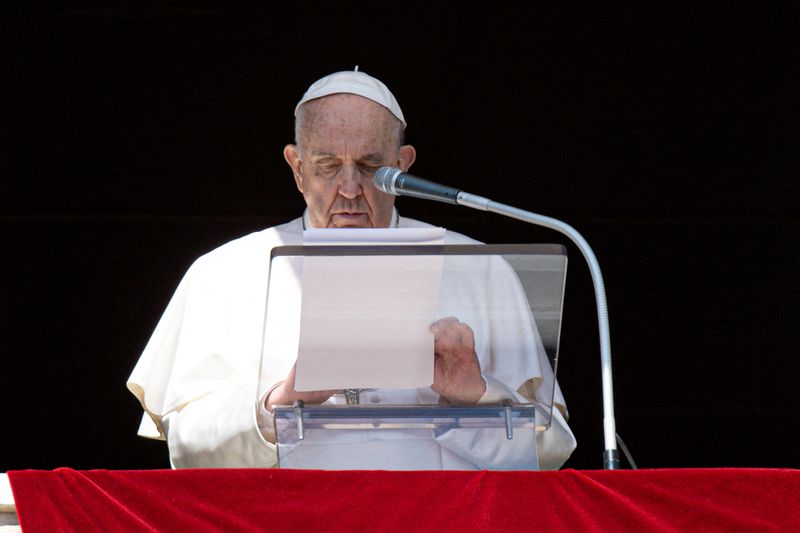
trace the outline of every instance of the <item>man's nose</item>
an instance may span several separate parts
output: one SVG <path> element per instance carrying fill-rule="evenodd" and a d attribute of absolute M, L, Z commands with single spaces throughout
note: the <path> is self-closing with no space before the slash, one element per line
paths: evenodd
<path fill-rule="evenodd" d="M 356 165 L 347 165 L 342 169 L 343 173 L 341 181 L 339 185 L 339 194 L 348 199 L 354 199 L 363 193 L 363 176 Z"/>

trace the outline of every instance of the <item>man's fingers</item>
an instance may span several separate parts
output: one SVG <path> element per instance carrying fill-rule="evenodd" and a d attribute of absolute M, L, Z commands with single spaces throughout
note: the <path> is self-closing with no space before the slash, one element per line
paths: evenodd
<path fill-rule="evenodd" d="M 439 320 L 431 325 L 431 330 L 434 334 L 435 352 L 440 355 L 449 352 L 458 351 L 463 348 L 472 351 L 474 348 L 474 335 L 472 330 L 467 324 L 459 322 L 457 318 L 451 317 Z"/>
<path fill-rule="evenodd" d="M 459 323 L 458 319 L 454 317 L 450 316 L 438 320 L 431 324 L 430 331 L 436 335 L 446 331 L 454 325 Z"/>

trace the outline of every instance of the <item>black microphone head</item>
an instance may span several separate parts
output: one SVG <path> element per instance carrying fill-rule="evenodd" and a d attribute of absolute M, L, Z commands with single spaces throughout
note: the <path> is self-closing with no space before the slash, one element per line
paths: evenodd
<path fill-rule="evenodd" d="M 397 177 L 403 172 L 402 169 L 393 167 L 381 167 L 375 172 L 374 180 L 376 187 L 381 191 L 388 194 L 397 195 L 397 193 L 394 185 Z"/>

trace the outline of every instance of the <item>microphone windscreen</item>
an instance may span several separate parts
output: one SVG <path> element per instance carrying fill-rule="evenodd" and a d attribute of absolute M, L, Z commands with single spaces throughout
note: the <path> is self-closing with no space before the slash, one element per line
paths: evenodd
<path fill-rule="evenodd" d="M 394 182 L 396 178 L 402 171 L 401 169 L 393 167 L 381 167 L 375 172 L 374 181 L 377 188 L 384 193 L 396 195 L 397 194 L 394 187 Z"/>

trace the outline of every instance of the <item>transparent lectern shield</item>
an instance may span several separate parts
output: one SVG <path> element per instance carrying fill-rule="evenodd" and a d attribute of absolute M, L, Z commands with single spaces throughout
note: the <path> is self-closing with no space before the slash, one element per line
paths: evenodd
<path fill-rule="evenodd" d="M 565 403 L 555 381 L 567 258 L 563 245 L 537 245 L 347 246 L 283 246 L 272 251 L 258 392 L 258 401 L 296 365 L 298 390 L 332 390 L 332 396 L 322 405 L 277 406 L 274 410 L 275 434 L 280 466 L 296 468 L 351 469 L 536 469 L 535 433 L 549 430 L 554 405 Z M 477 403 L 439 394 L 431 388 L 438 365 L 443 368 L 450 352 L 474 352 L 474 366 L 457 364 L 451 375 L 478 373 L 487 387 Z M 439 324 L 439 344 L 429 326 Z"/>

